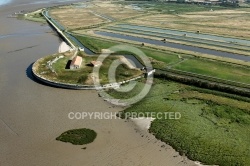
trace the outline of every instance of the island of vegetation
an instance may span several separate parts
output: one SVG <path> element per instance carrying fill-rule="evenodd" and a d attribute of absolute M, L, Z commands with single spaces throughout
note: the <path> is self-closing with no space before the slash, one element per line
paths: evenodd
<path fill-rule="evenodd" d="M 74 145 L 82 145 L 92 143 L 95 139 L 97 135 L 97 133 L 93 130 L 85 128 L 81 128 L 83 129 L 77 129 L 69 130 L 63 133 L 58 137 L 57 136 L 56 140 L 68 143 L 72 143 Z"/>
<path fill-rule="evenodd" d="M 102 53 L 102 49 L 107 49 L 118 44 L 127 44 L 139 48 L 149 57 L 153 66 L 156 70 L 153 86 L 149 94 L 141 101 L 125 109 L 122 113 L 131 112 L 143 113 L 148 112 L 180 112 L 182 116 L 181 120 L 155 119 L 152 123 L 149 130 L 157 138 L 169 144 L 181 154 L 193 160 L 198 160 L 205 164 L 218 165 L 222 166 L 237 165 L 245 166 L 250 164 L 250 144 L 249 140 L 250 118 L 250 56 L 249 52 L 250 44 L 250 36 L 249 32 L 250 24 L 250 9 L 247 4 L 239 8 L 239 3 L 233 5 L 229 2 L 221 5 L 205 4 L 201 5 L 146 1 L 110 1 L 100 2 L 90 1 L 92 2 L 76 3 L 70 5 L 53 7 L 41 11 L 40 15 L 35 12 L 35 16 L 29 15 L 29 17 L 45 17 L 58 27 L 63 34 L 70 36 L 69 40 L 75 45 L 83 45 L 94 55 L 90 56 L 83 52 L 76 53 L 83 59 L 83 66 L 76 70 L 70 70 L 65 67 L 72 58 L 72 51 L 45 57 L 39 60 L 34 65 L 35 72 L 50 80 L 75 84 L 91 84 L 91 78 L 95 77 L 91 75 L 92 67 L 88 65 L 97 60 L 97 55 Z M 110 95 L 116 98 L 131 98 L 140 92 L 145 81 L 142 77 L 132 91 L 124 93 L 118 92 L 113 89 L 106 90 Z M 117 71 L 116 76 L 119 80 L 128 79 L 142 74 L 140 70 L 129 69 L 127 65 L 121 65 Z M 102 64 L 101 75 L 101 81 L 104 85 L 107 81 L 107 70 L 112 61 L 120 57 L 115 55 L 110 57 Z M 76 134 L 65 134 L 67 140 L 82 138 Z M 47 64 L 57 59 L 56 63 L 52 63 L 51 68 Z M 127 55 L 129 51 L 118 55 Z"/>
<path fill-rule="evenodd" d="M 99 56 L 88 56 L 82 53 L 79 53 L 78 56 L 82 58 L 82 62 L 80 67 L 76 69 L 70 69 L 70 65 L 72 61 L 72 52 L 66 52 L 64 53 L 56 54 L 47 56 L 40 59 L 33 65 L 33 71 L 39 76 L 47 80 L 53 81 L 59 83 L 69 84 L 82 85 L 88 85 L 86 86 L 94 85 L 93 79 L 97 77 L 93 72 L 94 64 L 93 64 Z M 144 73 L 139 69 L 133 68 L 129 68 L 129 66 L 125 64 L 118 66 L 116 73 L 116 81 L 120 82 L 126 80 L 142 75 Z M 99 79 L 101 84 L 109 84 L 108 74 L 108 70 L 111 63 L 115 60 L 120 60 L 124 56 L 116 55 L 112 55 L 107 58 L 102 63 L 100 67 Z"/>

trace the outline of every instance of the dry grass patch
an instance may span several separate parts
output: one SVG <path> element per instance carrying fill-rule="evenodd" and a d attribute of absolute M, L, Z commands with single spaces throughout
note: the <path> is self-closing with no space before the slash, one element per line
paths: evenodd
<path fill-rule="evenodd" d="M 110 3 L 112 2 L 92 2 L 90 3 L 86 3 L 86 7 L 82 7 L 82 8 L 76 5 L 59 7 L 51 9 L 50 14 L 50 15 L 66 28 L 69 29 L 76 29 L 90 27 L 92 26 L 110 22 L 110 20 L 106 18 L 112 18 L 118 20 L 126 19 L 132 17 L 140 16 L 141 15 L 145 13 L 142 11 L 134 10 L 125 5 L 115 4 Z"/>
<path fill-rule="evenodd" d="M 92 13 L 92 10 L 84 8 L 66 7 L 64 8 L 60 8 L 52 9 L 50 12 L 51 16 L 61 23 L 64 27 L 66 27 L 70 29 L 72 29 L 91 26 L 94 25 L 107 22 L 107 20 Z"/>
<path fill-rule="evenodd" d="M 92 7 L 94 8 L 91 8 L 95 11 L 99 11 L 98 12 L 108 16 L 114 18 L 118 20 L 120 20 L 141 15 L 145 13 L 143 11 L 135 10 L 126 5 L 114 4 L 113 4 L 110 2 L 101 2 L 103 3 L 99 3 Z"/>
<path fill-rule="evenodd" d="M 184 14 L 178 15 L 163 14 L 159 14 L 148 16 L 143 17 L 128 21 L 130 23 L 148 26 L 160 27 L 167 28 L 184 30 L 189 31 L 195 31 L 199 30 L 203 33 L 210 33 L 228 36 L 231 36 L 250 39 L 250 31 L 249 33 L 250 25 L 250 12 L 242 9 L 237 10 L 222 10 L 216 11 L 196 12 L 192 12 Z"/>

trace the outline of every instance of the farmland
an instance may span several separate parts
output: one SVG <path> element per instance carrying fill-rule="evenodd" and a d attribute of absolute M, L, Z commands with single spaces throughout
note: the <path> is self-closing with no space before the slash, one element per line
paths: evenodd
<path fill-rule="evenodd" d="M 110 32 L 127 35 L 128 36 L 135 36 L 152 40 L 164 40 L 165 43 L 173 43 L 185 46 L 209 49 L 223 52 L 227 52 L 239 55 L 246 55 L 250 56 L 249 50 L 250 46 L 250 42 L 248 40 L 248 24 L 241 24 L 248 21 L 249 12 L 248 8 L 235 9 L 216 6 L 206 6 L 188 5 L 189 7 L 185 8 L 183 4 L 171 4 L 153 3 L 143 4 L 145 3 L 121 2 L 120 3 L 104 2 L 100 3 L 92 2 L 82 4 L 80 3 L 50 9 L 50 15 L 69 31 L 74 33 L 83 34 L 88 34 L 89 30 L 93 31 L 93 35 L 99 31 L 104 32 Z M 202 53 L 191 48 L 194 55 L 197 52 Z M 243 58 L 239 60 L 246 61 L 247 58 Z M 158 48 L 162 46 L 158 44 L 155 44 Z M 228 58 L 235 58 L 228 54 Z M 202 29 L 204 28 L 210 29 L 208 30 L 210 31 Z M 222 30 L 217 31 L 218 28 Z"/>
<path fill-rule="evenodd" d="M 166 28 L 183 30 L 196 32 L 198 30 L 204 33 L 211 33 L 221 35 L 237 37 L 250 39 L 250 34 L 248 30 L 249 29 L 250 21 L 249 17 L 250 13 L 249 9 L 238 9 L 236 10 L 223 10 L 215 11 L 197 12 L 193 12 L 182 14 L 160 14 L 139 18 L 135 20 L 130 20 L 129 23 L 148 26 L 152 26 Z"/>
<path fill-rule="evenodd" d="M 165 29 L 149 27 L 133 25 L 129 24 L 118 24 L 118 25 L 107 27 L 103 30 L 105 31 L 107 30 L 112 32 L 121 33 L 127 35 L 138 36 L 151 39 L 158 40 L 163 40 L 166 42 L 179 43 L 185 45 L 197 46 L 198 47 L 207 48 L 229 52 L 232 52 L 237 54 L 250 55 L 248 51 L 250 48 L 250 42 L 246 40 L 237 39 L 233 38 L 219 36 L 206 34 L 201 34 L 193 32 L 181 31 L 169 29 Z"/>
<path fill-rule="evenodd" d="M 76 4 L 68 6 L 64 6 L 53 8 L 50 10 L 50 14 L 54 17 L 54 19 L 58 20 L 60 24 L 62 24 L 65 28 L 70 30 L 75 29 L 82 29 L 104 24 L 109 23 L 116 20 L 120 20 L 132 17 L 139 16 L 144 14 L 144 12 L 138 11 L 131 9 L 131 7 L 126 7 L 119 5 L 112 4 L 111 2 L 103 2 L 101 3 L 95 2 L 92 3 Z"/>
<path fill-rule="evenodd" d="M 69 29 L 73 29 L 81 27 L 87 27 L 93 25 L 99 24 L 107 22 L 107 20 L 97 16 L 90 11 L 92 10 L 82 10 L 78 8 L 70 7 L 66 6 L 68 7 L 62 7 L 54 9 L 51 10 L 50 14 L 53 15 L 56 20 L 60 20 L 59 21 L 65 28 Z"/>

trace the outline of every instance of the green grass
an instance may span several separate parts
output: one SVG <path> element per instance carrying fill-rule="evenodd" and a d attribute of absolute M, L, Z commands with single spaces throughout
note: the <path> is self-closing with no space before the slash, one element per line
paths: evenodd
<path fill-rule="evenodd" d="M 158 68 L 165 68 L 167 64 L 170 64 L 175 63 L 179 61 L 178 54 L 173 53 L 169 52 L 156 51 L 151 49 L 142 49 L 142 50 L 147 56 L 152 58 L 158 61 L 164 62 L 165 64 L 166 65 L 162 64 L 161 64 L 158 62 L 152 61 L 152 63 L 153 67 Z"/>
<path fill-rule="evenodd" d="M 194 73 L 206 75 L 215 77 L 223 79 L 229 80 L 246 83 L 250 84 L 250 69 L 246 67 L 242 67 L 238 66 L 225 64 L 214 61 L 209 61 L 194 59 L 190 59 L 182 63 L 180 63 L 173 67 L 173 68 L 177 69 Z"/>
<path fill-rule="evenodd" d="M 57 81 L 68 83 L 76 84 L 84 84 L 88 77 L 89 73 L 90 71 L 91 73 L 92 69 L 91 67 L 86 67 L 84 63 L 83 65 L 80 69 L 74 70 L 65 69 L 66 65 L 70 59 L 69 57 L 65 57 L 65 58 L 60 59 L 55 63 L 53 65 L 53 69 L 56 71 L 57 75 L 55 77 Z"/>
<path fill-rule="evenodd" d="M 83 56 L 83 62 L 81 68 L 75 70 L 65 69 L 67 64 L 70 59 L 70 58 L 65 56 L 64 58 L 60 59 L 55 63 L 52 66 L 53 70 L 54 68 L 55 73 L 52 72 L 47 66 L 47 62 L 53 60 L 57 55 L 52 55 L 54 56 L 49 56 L 44 58 L 44 59 L 39 62 L 38 73 L 39 73 L 44 77 L 51 80 L 64 83 L 78 84 L 87 85 L 92 85 L 93 83 L 91 79 L 91 81 L 88 79 L 90 74 L 93 72 L 93 68 L 94 67 L 90 66 L 91 61 L 97 60 L 97 56 Z M 129 69 L 126 65 L 122 64 L 124 65 L 119 65 L 117 69 L 116 68 L 115 77 L 116 81 L 123 81 L 140 75 L 143 73 L 139 70 L 133 69 Z M 100 68 L 99 73 L 100 83 L 102 84 L 106 84 L 110 82 L 108 78 L 108 74 L 110 66 L 113 62 L 113 61 L 118 60 L 118 56 L 109 56 L 104 60 L 102 65 Z M 40 73 L 45 73 L 43 74 Z"/>
<path fill-rule="evenodd" d="M 194 105 L 195 104 L 179 103 L 179 101 L 175 109 L 180 109 L 182 117 L 180 120 L 174 120 L 158 119 L 153 122 L 150 131 L 159 139 L 170 144 L 179 152 L 186 155 L 191 159 L 200 161 L 206 164 L 214 164 L 222 166 L 249 165 L 250 163 L 249 157 L 250 151 L 249 147 L 250 145 L 248 139 L 250 135 L 248 131 L 250 128 L 249 121 L 250 115 L 239 109 L 225 106 L 215 105 L 205 106 L 201 104 Z M 184 110 L 183 107 L 187 107 Z M 187 105 L 192 105 L 191 107 Z"/>
<path fill-rule="evenodd" d="M 74 145 L 81 145 L 88 144 L 94 141 L 97 135 L 97 134 L 94 130 L 83 128 L 81 129 L 75 129 L 67 131 L 63 133 L 58 137 L 55 139 L 59 141 L 72 143 Z"/>
<path fill-rule="evenodd" d="M 171 63 L 175 63 L 179 61 L 178 54 L 173 53 L 169 52 L 158 51 L 151 49 L 139 47 L 137 45 L 137 48 L 141 50 L 143 52 L 149 57 L 154 58 L 152 59 L 158 60 L 156 61 L 152 61 L 152 65 L 155 67 L 159 68 L 163 68 L 166 67 L 167 64 Z M 98 53 L 101 52 L 101 49 L 107 49 L 113 46 L 121 44 L 121 43 L 113 41 L 104 40 L 100 39 L 97 39 L 93 37 L 85 36 L 75 36 L 81 43 L 94 52 Z M 122 54 L 131 54 L 129 51 L 127 52 L 119 52 Z M 157 62 L 158 61 L 160 61 L 166 63 L 164 64 Z"/>
<path fill-rule="evenodd" d="M 92 51 L 96 53 L 101 53 L 101 49 L 107 49 L 118 44 L 117 42 L 113 42 L 100 40 L 93 38 L 92 38 L 86 36 L 82 36 L 74 35 L 83 45 Z"/>
<path fill-rule="evenodd" d="M 115 75 L 116 77 L 112 79 L 114 80 L 109 80 L 109 72 L 111 64 L 116 60 L 117 60 L 117 57 L 115 56 L 110 56 L 105 59 L 103 64 L 100 68 L 100 76 L 99 76 L 101 80 L 100 81 L 102 84 L 112 82 L 118 82 L 126 80 L 133 77 L 141 75 L 143 73 L 139 70 L 134 69 L 130 69 L 124 64 L 120 65 L 116 68 Z"/>
<path fill-rule="evenodd" d="M 129 84 L 126 84 L 126 86 L 123 86 L 122 87 L 123 90 L 127 92 L 118 93 L 120 92 L 118 92 L 114 89 L 110 89 L 107 91 L 109 95 L 116 99 L 128 99 L 133 97 L 140 93 L 144 86 L 145 79 L 139 79 L 141 80 L 137 80 L 137 84 L 135 86 L 131 91 L 129 86 L 127 86 Z"/>
<path fill-rule="evenodd" d="M 124 111 L 123 115 L 127 112 L 135 112 L 139 113 L 152 112 L 177 112 L 181 113 L 181 119 L 177 120 L 169 119 L 156 119 L 152 124 L 149 131 L 154 134 L 159 139 L 169 144 L 181 154 L 185 154 L 189 158 L 196 161 L 197 160 L 210 165 L 230 166 L 241 165 L 243 166 L 250 165 L 250 144 L 249 140 L 250 136 L 250 103 L 215 95 L 203 93 L 199 93 L 190 89 L 188 86 L 172 82 L 162 81 L 155 78 L 155 83 L 150 92 L 144 99 L 128 108 Z M 122 94 L 116 94 L 116 96 L 122 97 Z M 230 101 L 230 105 L 226 103 Z M 113 95 L 115 92 L 111 91 Z"/>

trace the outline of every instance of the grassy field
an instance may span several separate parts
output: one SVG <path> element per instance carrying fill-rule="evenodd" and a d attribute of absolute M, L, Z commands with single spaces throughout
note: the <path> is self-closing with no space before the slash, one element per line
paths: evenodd
<path fill-rule="evenodd" d="M 53 68 L 54 72 L 47 66 L 47 62 L 50 61 L 54 60 L 55 58 L 59 56 L 59 54 L 51 56 L 49 56 L 42 59 L 38 62 L 37 71 L 40 75 L 50 80 L 56 81 L 58 82 L 76 84 L 89 85 L 93 85 L 93 81 L 92 77 L 96 77 L 96 76 L 93 72 L 93 67 L 90 65 L 92 61 L 96 60 L 98 56 L 83 56 L 83 61 L 82 66 L 78 69 L 74 70 L 70 70 L 66 68 L 67 65 L 70 59 L 70 57 L 69 56 L 65 56 L 57 61 L 52 66 L 52 70 Z M 115 74 L 116 78 L 117 81 L 121 81 L 125 80 L 141 75 L 142 73 L 140 70 L 128 68 L 125 64 L 121 64 L 123 65 L 119 65 Z M 115 56 L 111 56 L 107 58 L 106 58 L 100 68 L 99 76 L 100 80 L 100 83 L 103 84 L 109 83 L 108 76 L 108 71 L 110 66 L 114 60 L 119 60 L 119 57 Z"/>
<path fill-rule="evenodd" d="M 102 48 L 103 49 L 107 49 L 118 44 L 117 42 L 107 41 L 100 40 L 86 36 L 82 36 L 74 35 L 83 45 L 92 51 L 96 53 L 101 53 Z"/>
<path fill-rule="evenodd" d="M 97 134 L 94 130 L 83 128 L 81 129 L 76 129 L 67 131 L 63 133 L 58 137 L 55 139 L 59 141 L 72 143 L 74 145 L 81 145 L 88 144 L 94 141 L 97 135 Z"/>
<path fill-rule="evenodd" d="M 142 15 L 145 13 L 142 11 L 137 11 L 132 9 L 128 6 L 125 6 L 116 4 L 109 2 L 104 2 L 98 1 L 100 2 L 89 2 L 83 3 L 81 6 L 81 3 L 73 5 L 56 7 L 50 9 L 50 15 L 55 19 L 59 21 L 59 23 L 69 30 L 76 29 L 82 29 L 89 28 L 94 26 L 103 25 L 112 21 L 120 20 L 138 16 Z"/>
<path fill-rule="evenodd" d="M 158 61 L 153 61 L 152 64 L 153 65 L 156 67 L 166 67 L 166 64 L 175 63 L 179 61 L 178 54 L 174 53 L 159 51 L 154 51 L 156 50 L 146 48 L 138 47 L 143 52 L 148 56 Z M 100 53 L 102 49 L 107 49 L 111 47 L 123 43 L 120 43 L 116 41 L 111 41 L 99 39 L 93 37 L 85 36 L 77 36 L 76 34 L 76 38 L 89 49 L 96 53 Z M 163 62 L 164 62 L 164 64 L 160 63 Z M 127 53 L 129 54 L 129 50 Z M 159 62 L 160 61 L 162 62 Z"/>
<path fill-rule="evenodd" d="M 176 69 L 177 69 L 194 73 L 206 75 L 215 77 L 227 80 L 229 80 L 246 83 L 250 84 L 250 69 L 246 67 L 242 67 L 238 66 L 230 65 L 225 64 L 214 61 L 207 61 L 195 59 L 189 59 L 172 67 Z"/>
<path fill-rule="evenodd" d="M 108 94 L 112 97 L 116 99 L 129 99 L 133 97 L 134 96 L 138 95 L 140 93 L 144 86 L 143 86 L 145 82 L 145 79 L 143 78 L 136 81 L 139 83 L 137 83 L 132 91 L 129 91 L 121 93 L 116 93 L 118 92 L 114 89 L 110 89 L 108 90 Z M 127 87 L 123 87 L 124 91 L 128 89 L 124 89 Z M 130 88 L 129 86 L 128 88 Z"/>
<path fill-rule="evenodd" d="M 135 10 L 131 7 L 133 6 L 126 5 L 122 5 L 115 3 L 113 3 L 108 1 L 104 1 L 102 2 L 96 2 L 98 3 L 93 2 L 93 4 L 94 4 L 92 8 L 94 11 L 98 11 L 98 12 L 115 19 L 117 21 L 130 18 L 132 17 L 139 16 L 145 13 L 143 10 Z"/>
<path fill-rule="evenodd" d="M 106 58 L 103 64 L 100 68 L 100 76 L 99 76 L 101 80 L 100 81 L 102 84 L 107 83 L 109 83 L 109 81 L 114 82 L 118 82 L 130 79 L 131 78 L 138 76 L 142 74 L 141 70 L 135 69 L 129 69 L 127 65 L 123 64 L 118 66 L 115 72 L 116 78 L 113 78 L 117 80 L 109 80 L 109 70 L 112 63 L 113 62 L 119 58 L 115 57 L 109 56 L 110 57 Z"/>
<path fill-rule="evenodd" d="M 177 120 L 169 119 L 156 119 L 152 124 L 149 131 L 154 134 L 159 139 L 169 144 L 182 154 L 187 156 L 191 159 L 200 161 L 206 164 L 217 164 L 222 166 L 249 165 L 250 163 L 250 144 L 249 140 L 250 120 L 250 103 L 212 94 L 202 93 L 190 89 L 188 86 L 172 82 L 158 80 L 156 80 L 149 94 L 140 102 L 126 109 L 124 112 L 135 112 L 139 113 L 152 112 L 179 112 L 181 115 L 181 119 Z M 111 90 L 110 95 L 117 97 L 121 97 L 126 96 Z M 143 83 L 139 82 L 136 91 L 140 88 Z"/>
<path fill-rule="evenodd" d="M 83 28 L 86 27 L 103 23 L 107 22 L 107 20 L 94 14 L 90 9 L 81 8 L 77 8 L 73 6 L 63 6 L 65 7 L 54 8 L 50 10 L 50 15 L 55 19 L 62 25 L 67 29 Z"/>

